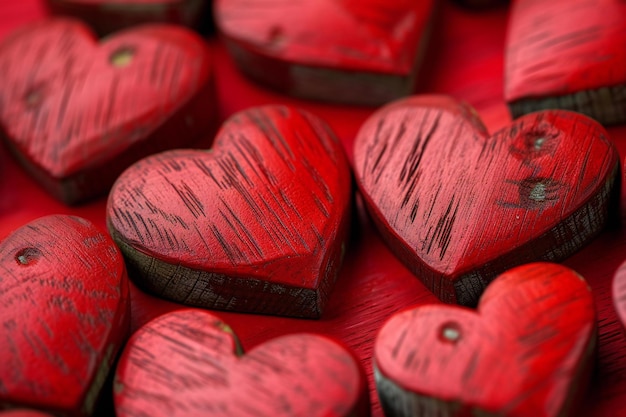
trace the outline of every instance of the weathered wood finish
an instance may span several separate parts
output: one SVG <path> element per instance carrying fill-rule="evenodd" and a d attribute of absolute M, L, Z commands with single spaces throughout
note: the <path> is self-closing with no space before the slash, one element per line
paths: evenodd
<path fill-rule="evenodd" d="M 420 307 L 395 315 L 382 328 L 376 340 L 374 351 L 374 365 L 379 395 L 387 416 L 524 416 L 547 417 L 566 416 L 585 393 L 596 343 L 596 318 L 592 294 L 584 279 L 572 270 L 556 264 L 536 263 L 515 268 L 498 277 L 482 297 L 477 312 L 459 307 L 433 305 Z"/>
<path fill-rule="evenodd" d="M 282 92 L 296 96 L 336 102 L 378 105 L 409 94 L 413 91 L 417 71 L 430 34 L 430 22 L 435 2 L 431 0 L 313 0 L 276 2 L 272 0 L 215 0 L 215 23 L 241 71 L 255 80 Z"/>
<path fill-rule="evenodd" d="M 118 179 L 109 196 L 107 219 L 109 230 L 127 259 L 132 279 L 150 293 L 189 305 L 238 311 L 309 317 L 320 317 L 342 262 L 349 222 L 351 202 L 351 179 L 348 164 L 341 145 L 325 123 L 311 114 L 288 107 L 268 106 L 248 110 L 235 115 L 225 123 L 212 150 L 177 150 L 154 155 L 135 164 Z"/>
<path fill-rule="evenodd" d="M 557 261 L 566 258 L 587 243 L 601 231 L 608 218 L 610 196 L 619 168 L 619 156 L 606 131 L 595 121 L 579 114 L 563 111 L 549 111 L 530 114 L 490 137 L 473 109 L 444 96 L 416 96 L 386 106 L 370 117 L 361 128 L 354 145 L 354 162 L 357 182 L 369 210 L 381 234 L 394 253 L 444 302 L 475 305 L 482 291 L 495 276 L 513 266 L 540 260 Z"/>
<path fill-rule="evenodd" d="M 130 311 L 128 282 L 122 256 L 112 240 L 84 219 L 68 216 L 47 216 L 39 219 L 17 230 L 0 244 L 0 358 L 0 409 L 9 406 L 24 406 L 72 416 L 90 415 L 114 360 L 129 332 Z"/>
<path fill-rule="evenodd" d="M 369 416 L 369 403 L 365 376 L 354 356 L 336 342 L 326 337 L 310 334 L 295 334 L 271 340 L 244 354 L 232 330 L 215 316 L 200 310 L 181 310 L 161 316 L 141 328 L 133 335 L 124 351 L 116 372 L 114 401 L 117 417 L 161 416 L 166 417 L 236 416 L 265 417 L 328 417 Z"/>
<path fill-rule="evenodd" d="M 209 0 L 46 0 L 48 7 L 53 14 L 64 15 L 80 19 L 86 22 L 101 36 L 129 27 L 147 23 L 167 23 L 183 25 L 192 28 L 197 28 L 201 22 L 203 14 L 208 7 Z"/>
<path fill-rule="evenodd" d="M 514 117 L 541 109 L 558 108 L 577 111 L 589 115 L 604 124 L 626 123 L 626 40 L 626 3 L 622 0 L 557 0 L 548 2 L 540 0 L 513 0 L 507 38 L 505 96 Z"/>
<path fill-rule="evenodd" d="M 151 25 L 120 33 L 99 44 L 87 27 L 77 21 L 66 19 L 54 19 L 33 24 L 14 33 L 0 44 L 0 122 L 7 144 L 30 173 L 51 193 L 66 203 L 75 203 L 106 192 L 120 173 L 133 162 L 151 153 L 189 144 L 209 133 L 212 117 L 213 90 L 209 51 L 201 38 L 187 30 L 173 26 Z"/>

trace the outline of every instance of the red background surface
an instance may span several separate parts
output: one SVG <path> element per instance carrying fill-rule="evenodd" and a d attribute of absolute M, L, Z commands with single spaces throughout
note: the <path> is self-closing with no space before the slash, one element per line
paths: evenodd
<path fill-rule="evenodd" d="M 341 340 L 358 354 L 370 378 L 374 416 L 382 415 L 371 376 L 371 353 L 375 336 L 382 323 L 396 311 L 414 305 L 437 302 L 435 298 L 385 247 L 365 215 L 359 208 L 345 263 L 326 311 L 320 320 L 305 320 L 244 314 L 216 312 L 236 332 L 247 350 L 275 336 L 296 332 L 307 331 L 330 335 Z M 503 63 L 507 17 L 507 7 L 484 12 L 472 12 L 444 0 L 441 14 L 437 19 L 432 40 L 433 47 L 425 60 L 417 91 L 421 93 L 444 93 L 467 101 L 476 108 L 490 130 L 495 131 L 511 121 L 503 99 Z M 591 244 L 565 262 L 585 277 L 594 291 L 599 323 L 599 351 L 595 372 L 580 415 L 607 416 L 626 415 L 626 341 L 614 310 L 611 294 L 613 274 L 626 257 L 626 234 L 620 226 L 614 225 Z M 220 121 L 238 111 L 250 106 L 274 103 L 285 103 L 303 107 L 326 120 L 340 137 L 351 160 L 353 140 L 360 125 L 374 109 L 329 105 L 291 99 L 256 86 L 241 75 L 218 40 L 211 37 L 207 40 L 215 53 L 218 115 Z M 62 213 L 77 215 L 87 218 L 105 231 L 105 198 L 77 207 L 67 207 L 50 197 L 17 166 L 5 149 L 0 147 L 0 239 L 31 220 L 47 214 Z M 38 0 L 0 0 L 0 39 L 22 24 L 42 18 L 47 12 Z M 133 331 L 154 316 L 182 307 L 144 294 L 131 285 Z M 626 126 L 608 129 L 622 156 L 626 153 Z M 502 359 L 506 359 L 506 352 L 502 352 Z"/>

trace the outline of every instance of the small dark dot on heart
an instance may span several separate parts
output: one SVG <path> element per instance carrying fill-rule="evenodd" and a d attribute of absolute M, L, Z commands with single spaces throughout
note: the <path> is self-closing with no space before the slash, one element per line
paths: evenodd
<path fill-rule="evenodd" d="M 24 98 L 25 103 L 27 108 L 32 108 L 36 107 L 42 103 L 43 99 L 43 95 L 40 89 L 34 88 L 35 89 L 30 89 L 26 94 Z"/>
<path fill-rule="evenodd" d="M 280 26 L 273 26 L 270 30 L 268 36 L 268 43 L 272 46 L 278 47 L 279 46 L 286 40 L 286 37 L 283 30 Z"/>
<path fill-rule="evenodd" d="M 442 342 L 447 343 L 451 343 L 456 344 L 460 340 L 462 335 L 460 327 L 457 323 L 453 322 L 447 322 L 440 327 L 439 334 L 439 338 Z"/>
<path fill-rule="evenodd" d="M 15 257 L 17 263 L 22 266 L 30 266 L 36 264 L 38 260 L 42 255 L 41 251 L 36 248 L 28 247 L 30 248 L 25 248 L 18 251 Z"/>
<path fill-rule="evenodd" d="M 111 64 L 115 67 L 122 68 L 128 66 L 132 61 L 134 57 L 135 53 L 135 49 L 131 47 L 125 46 L 117 49 L 110 55 L 109 60 Z"/>

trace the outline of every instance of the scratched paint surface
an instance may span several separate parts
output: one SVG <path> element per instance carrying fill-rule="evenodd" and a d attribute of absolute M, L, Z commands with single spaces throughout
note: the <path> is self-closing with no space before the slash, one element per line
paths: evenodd
<path fill-rule="evenodd" d="M 271 308 L 286 311 L 300 309 L 280 296 L 309 298 L 308 314 L 318 315 L 334 282 L 341 260 L 349 218 L 351 179 L 345 155 L 334 135 L 320 119 L 295 109 L 279 106 L 266 106 L 239 113 L 226 122 L 210 151 L 194 150 L 178 150 L 156 155 L 140 161 L 122 175 L 111 192 L 107 212 L 109 229 L 129 259 L 147 256 L 133 262 L 137 269 L 137 281 L 146 285 L 154 293 L 188 303 L 232 309 L 244 308 L 263 313 L 266 302 L 263 297 L 274 299 Z M 227 284 L 229 277 L 240 281 Z M 155 264 L 152 259 L 168 266 Z"/>
<path fill-rule="evenodd" d="M 128 343 L 116 372 L 114 398 L 117 417 L 136 417 L 148 415 L 155 417 L 176 416 L 194 417 L 207 416 L 276 417 L 281 416 L 333 417 L 364 416 L 370 413 L 364 374 L 351 353 L 331 339 L 311 334 L 296 334 L 272 340 L 245 353 L 229 327 L 210 313 L 198 310 L 182 310 L 158 318 L 138 331 Z"/>
<path fill-rule="evenodd" d="M 575 113 L 554 111 L 533 114 L 516 120 L 512 125 L 490 137 L 472 109 L 445 97 L 417 96 L 390 105 L 376 112 L 362 127 L 355 142 L 355 167 L 358 184 L 382 234 L 396 252 L 436 295 L 445 301 L 474 304 L 486 284 L 498 273 L 512 266 L 539 259 L 562 259 L 578 249 L 603 228 L 607 218 L 609 194 L 617 172 L 618 155 L 605 130 L 597 122 Z"/>
<path fill-rule="evenodd" d="M 0 245 L 0 355 L 0 408 L 9 405 L 31 406 L 58 411 L 74 416 L 91 414 L 96 399 L 119 349 L 125 340 L 129 322 L 129 290 L 123 259 L 111 239 L 100 232 L 89 222 L 80 218 L 67 216 L 47 216 L 30 223 L 6 238 Z"/>

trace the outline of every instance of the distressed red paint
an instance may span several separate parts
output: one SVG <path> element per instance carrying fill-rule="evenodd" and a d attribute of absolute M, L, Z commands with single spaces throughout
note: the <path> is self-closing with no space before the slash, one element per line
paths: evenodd
<path fill-rule="evenodd" d="M 596 341 L 596 318 L 592 293 L 585 280 L 571 269 L 555 264 L 537 263 L 522 266 L 508 271 L 497 278 L 484 294 L 476 311 L 459 307 L 431 305 L 405 311 L 394 316 L 383 326 L 376 340 L 374 351 L 374 362 L 378 391 L 387 414 L 395 416 L 432 415 L 460 416 L 492 415 L 552 417 L 567 415 L 581 399 L 588 384 Z"/>
<path fill-rule="evenodd" d="M 53 18 L 19 29 L 0 44 L 0 122 L 6 142 L 21 163 L 49 192 L 67 203 L 74 203 L 105 193 L 119 174 L 134 161 L 154 152 L 191 143 L 207 135 L 212 121 L 212 83 L 209 51 L 203 41 L 192 32 L 174 26 L 150 25 L 120 33 L 99 44 L 87 27 L 77 21 Z"/>
<path fill-rule="evenodd" d="M 211 150 L 176 150 L 151 156 L 135 164 L 118 179 L 109 197 L 107 216 L 109 230 L 127 258 L 133 279 L 143 288 L 162 297 L 190 305 L 238 311 L 313 317 L 321 315 L 340 268 L 345 248 L 351 203 L 351 176 L 342 147 L 325 123 L 309 113 L 283 106 L 267 106 L 247 110 L 233 116 L 224 124 Z"/>
<path fill-rule="evenodd" d="M 147 415 L 155 417 L 245 416 L 254 417 L 261 416 L 354 417 L 369 416 L 369 404 L 365 376 L 354 356 L 338 343 L 326 337 L 310 334 L 295 334 L 267 341 L 244 354 L 232 330 L 215 316 L 201 310 L 182 310 L 163 315 L 145 325 L 134 334 L 124 351 L 116 372 L 114 401 L 117 417 L 137 417 Z"/>
<path fill-rule="evenodd" d="M 606 124 L 626 123 L 626 38 L 626 3 L 622 0 L 559 0 L 547 2 L 540 0 L 518 0 L 513 2 L 510 14 L 506 51 L 506 77 L 505 96 L 514 116 L 545 108 L 560 108 L 582 112 Z"/>
<path fill-rule="evenodd" d="M 118 352 L 125 341 L 129 330 L 130 311 L 128 282 L 122 256 L 110 238 L 99 231 L 85 219 L 68 216 L 47 216 L 34 221 L 17 230 L 0 243 L 0 321 L 0 355 L 2 362 L 0 369 L 0 408 L 8 406 L 26 406 L 72 416 L 92 415 L 96 401 Z"/>
<path fill-rule="evenodd" d="M 269 0 L 216 0 L 215 5 L 216 24 L 240 69 L 253 78 L 280 91 L 303 97 L 333 101 L 369 104 L 379 104 L 412 93 L 418 65 L 429 36 L 430 19 L 436 2 L 430 0 L 417 1 L 407 0 L 394 1 L 376 0 L 310 0 L 294 2 L 277 2 Z"/>
<path fill-rule="evenodd" d="M 508 127 L 490 136 L 472 108 L 444 96 L 417 96 L 387 105 L 371 116 L 359 130 L 354 149 L 354 165 L 358 184 L 367 206 L 382 235 L 394 253 L 443 301 L 474 305 L 487 284 L 498 274 L 515 265 L 538 260 L 561 261 L 586 244 L 602 230 L 608 218 L 610 196 L 619 168 L 619 156 L 606 131 L 594 120 L 573 112 L 549 111 L 534 113 L 516 120 Z"/>

